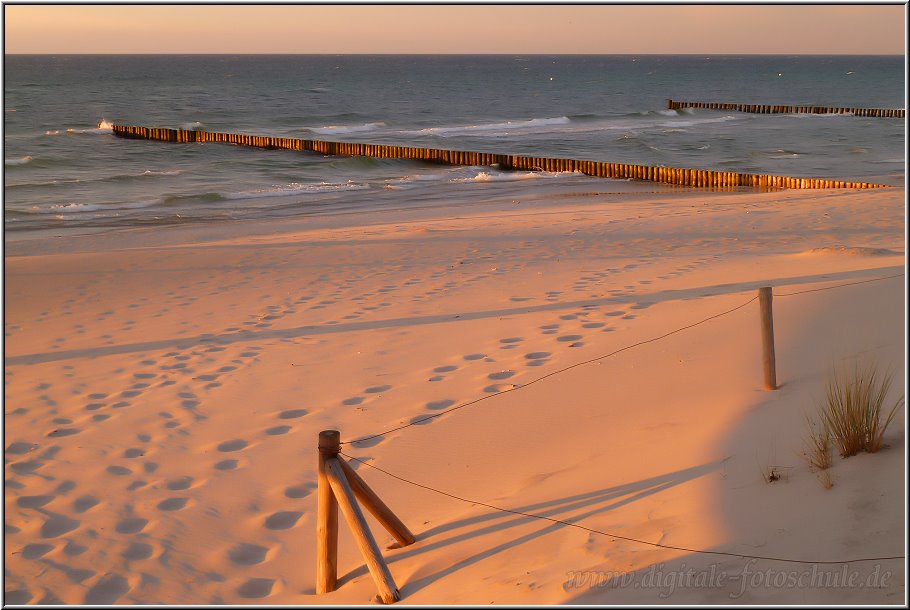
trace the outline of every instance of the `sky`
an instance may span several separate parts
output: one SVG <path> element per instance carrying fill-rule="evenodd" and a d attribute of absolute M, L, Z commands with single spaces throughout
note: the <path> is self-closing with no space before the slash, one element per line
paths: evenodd
<path fill-rule="evenodd" d="M 5 4 L 4 9 L 5 53 L 291 53 L 382 53 L 711 54 L 905 54 L 906 5 L 786 5 L 710 5 L 370 5 L 59 5 Z"/>

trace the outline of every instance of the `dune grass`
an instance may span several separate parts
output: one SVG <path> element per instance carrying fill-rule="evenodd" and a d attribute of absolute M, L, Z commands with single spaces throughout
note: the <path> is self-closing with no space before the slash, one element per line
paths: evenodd
<path fill-rule="evenodd" d="M 885 401 L 892 383 L 892 373 L 881 374 L 875 363 L 863 365 L 856 363 L 852 370 L 837 370 L 828 376 L 826 398 L 820 407 L 819 412 L 825 435 L 829 435 L 842 457 L 854 456 L 861 451 L 875 453 L 883 447 L 883 435 L 904 402 L 903 395 L 889 408 L 885 408 Z M 810 443 L 810 453 L 814 454 L 824 440 L 824 436 L 817 436 Z"/>
<path fill-rule="evenodd" d="M 832 436 L 827 427 L 823 424 L 819 425 L 807 417 L 808 434 L 806 442 L 807 450 L 805 453 L 806 458 L 810 465 L 817 470 L 824 471 L 831 467 L 833 462 L 832 449 Z"/>

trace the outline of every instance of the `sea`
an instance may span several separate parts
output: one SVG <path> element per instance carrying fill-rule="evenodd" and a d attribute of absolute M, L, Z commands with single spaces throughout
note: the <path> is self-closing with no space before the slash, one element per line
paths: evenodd
<path fill-rule="evenodd" d="M 755 173 L 870 181 L 899 186 L 905 185 L 906 120 L 843 115 L 751 114 L 718 110 L 667 110 L 667 100 L 848 107 L 905 108 L 906 65 L 904 56 L 431 55 L 4 55 L 4 232 L 6 241 L 42 236 L 204 223 L 241 223 L 259 219 L 465 205 L 500 198 L 599 192 L 620 193 L 659 189 L 680 191 L 686 188 L 541 171 L 509 171 L 494 166 L 454 167 L 403 160 L 325 156 L 316 153 L 257 149 L 217 143 L 166 143 L 116 138 L 111 124 L 205 130 L 256 135 L 400 145 Z"/>

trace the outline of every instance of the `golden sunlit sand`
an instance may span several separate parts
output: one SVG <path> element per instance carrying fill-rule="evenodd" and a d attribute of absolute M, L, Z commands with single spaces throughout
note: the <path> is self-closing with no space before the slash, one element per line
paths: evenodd
<path fill-rule="evenodd" d="M 6 602 L 204 604 L 356 604 L 372 602 L 377 590 L 344 523 L 341 528 L 337 591 L 315 596 L 317 434 L 329 428 L 341 431 L 344 452 L 415 483 L 464 498 L 468 503 L 351 463 L 416 535 L 417 543 L 400 549 L 371 517 L 369 521 L 405 604 L 903 603 L 905 413 L 900 410 L 879 453 L 832 459 L 830 490 L 806 461 L 806 416 L 815 413 L 832 365 L 869 357 L 898 372 L 889 397 L 904 394 L 904 188 L 890 190 L 598 195 L 580 199 L 514 203 L 509 199 L 466 210 L 347 215 L 235 226 L 198 226 L 7 243 L 5 280 Z M 778 390 L 763 391 L 757 288 L 773 285 Z M 830 586 L 841 572 L 870 582 L 863 588 Z"/>

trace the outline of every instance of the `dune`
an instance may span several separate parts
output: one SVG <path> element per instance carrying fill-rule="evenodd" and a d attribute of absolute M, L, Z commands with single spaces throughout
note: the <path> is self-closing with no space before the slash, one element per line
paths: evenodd
<path fill-rule="evenodd" d="M 402 548 L 369 516 L 369 523 L 406 604 L 628 604 L 905 603 L 905 413 L 900 411 L 879 453 L 834 459 L 829 490 L 805 461 L 805 417 L 816 409 L 831 365 L 870 357 L 897 371 L 891 397 L 905 390 L 904 190 L 625 194 L 491 201 L 483 206 L 312 218 L 6 242 L 5 264 L 5 557 L 7 603 L 124 604 L 372 604 L 377 591 L 350 533 L 342 521 L 336 592 L 315 596 L 317 434 L 337 428 L 351 464 L 416 535 L 416 543 Z M 773 286 L 778 390 L 763 391 L 757 288 Z M 842 573 L 855 584 L 835 586 Z"/>

